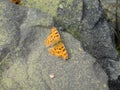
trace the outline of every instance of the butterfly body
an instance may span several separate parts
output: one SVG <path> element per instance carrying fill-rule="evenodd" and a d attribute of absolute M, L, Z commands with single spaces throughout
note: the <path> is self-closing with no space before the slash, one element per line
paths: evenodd
<path fill-rule="evenodd" d="M 64 60 L 68 59 L 68 54 L 66 49 L 65 46 L 62 41 L 59 33 L 55 27 L 53 27 L 51 31 L 51 33 L 50 33 L 45 41 L 46 46 L 51 48 L 48 49 L 48 50 L 51 55 L 55 55 L 55 56 L 63 58 Z"/>

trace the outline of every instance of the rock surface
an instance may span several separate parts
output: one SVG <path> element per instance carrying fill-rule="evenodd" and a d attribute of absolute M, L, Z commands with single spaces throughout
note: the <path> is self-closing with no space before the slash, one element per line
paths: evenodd
<path fill-rule="evenodd" d="M 118 24 L 119 29 L 120 29 L 120 25 L 119 27 L 120 21 L 120 1 L 118 0 L 100 0 L 106 14 L 108 20 L 114 23 L 113 25 Z M 118 20 L 116 24 L 116 17 Z M 117 17 L 116 15 L 117 13 Z"/>
<path fill-rule="evenodd" d="M 83 0 L 85 1 L 79 0 L 57 0 L 53 3 L 52 1 L 48 0 L 44 1 L 40 0 L 27 1 L 21 5 L 16 5 L 11 3 L 6 0 L 1 0 L 0 7 L 1 7 L 0 14 L 0 73 L 0 90 L 32 90 L 30 89 L 37 90 L 80 90 L 78 89 L 85 90 L 108 90 L 107 82 L 108 78 L 105 72 L 101 68 L 102 65 L 109 65 L 109 62 L 106 63 L 101 61 L 98 65 L 98 60 L 103 54 L 110 56 L 110 59 L 116 59 L 118 53 L 117 53 L 112 42 L 111 35 L 114 35 L 104 19 L 101 24 L 100 19 L 102 14 L 101 7 L 99 7 L 99 2 L 95 0 Z M 50 30 L 53 25 L 56 25 L 58 28 L 69 54 L 69 58 L 66 62 L 60 58 L 54 57 L 56 56 L 51 56 L 48 52 L 48 48 L 45 47 L 44 41 L 50 32 Z M 114 74 L 110 74 L 113 78 L 118 76 L 120 64 L 113 60 L 112 60 L 115 66 L 112 70 L 111 67 L 107 69 L 116 73 Z M 109 46 L 104 51 L 103 45 L 107 45 Z M 48 8 L 48 2 L 50 2 L 50 8 Z M 68 32 L 63 32 L 64 28 Z M 40 3 L 43 1 L 42 7 Z M 72 37 L 75 36 L 78 40 Z M 72 35 L 68 34 L 69 31 Z M 93 49 L 94 46 L 97 50 Z M 88 33 L 92 31 L 92 33 Z M 102 54 L 102 52 L 106 52 Z M 52 17 L 55 16 L 55 18 Z M 105 61 L 111 61 L 107 60 Z"/>
<path fill-rule="evenodd" d="M 110 86 L 112 89 L 110 90 L 115 90 L 118 88 L 116 84 L 114 82 L 118 82 L 117 84 L 119 85 L 120 66 L 120 62 L 119 55 L 115 47 L 114 31 L 114 27 L 110 26 L 106 20 L 105 14 L 103 8 L 104 8 L 101 2 L 103 1 L 101 0 L 97 0 L 99 1 L 93 0 L 73 0 L 74 2 L 70 3 L 72 2 L 66 3 L 65 1 L 61 0 L 60 5 L 59 3 L 60 7 L 62 4 L 63 8 L 59 7 L 57 13 L 58 11 L 57 16 L 54 21 L 55 21 L 55 25 L 60 29 L 68 31 L 70 33 L 79 40 L 81 41 L 82 46 L 84 49 L 86 51 L 96 58 L 98 60 L 96 60 L 105 71 L 108 76 L 110 83 L 113 81 L 110 80 L 114 80 L 112 84 L 113 88 Z M 76 11 L 78 10 L 77 8 L 79 7 L 79 12 Z M 108 0 L 104 0 L 106 1 Z M 78 3 L 75 3 L 76 2 Z"/>
<path fill-rule="evenodd" d="M 99 76 L 95 71 L 96 71 L 93 66 L 95 59 L 88 54 L 84 51 L 82 49 L 79 41 L 75 40 L 72 36 L 67 33 L 61 33 L 64 39 L 65 44 L 69 53 L 69 60 L 65 61 L 59 58 L 52 56 L 50 56 L 44 44 L 44 40 L 45 40 L 51 29 L 43 28 L 38 25 L 39 26 L 33 26 L 26 28 L 28 26 L 22 27 L 21 31 L 22 30 L 25 30 L 21 33 L 25 33 L 27 34 L 22 34 L 20 38 L 25 37 L 24 39 L 20 39 L 20 43 L 18 47 L 14 50 L 14 53 L 12 53 L 6 57 L 5 63 L 6 62 L 10 62 L 7 64 L 8 68 L 7 67 L 2 74 L 1 85 L 1 90 L 11 90 L 13 89 L 18 90 L 22 88 L 22 90 L 29 90 L 33 89 L 38 90 L 75 90 L 79 89 L 86 90 L 89 88 L 89 90 L 97 90 L 99 89 L 104 90 L 108 90 L 108 88 L 106 84 L 107 82 L 107 77 L 105 73 L 98 67 L 99 72 Z M 50 76 L 51 75 L 55 75 L 54 76 L 53 80 Z"/>
<path fill-rule="evenodd" d="M 4 2 L 0 5 L 5 7 L 2 7 L 1 12 L 3 12 L 1 18 L 2 18 L 0 34 L 0 41 L 1 55 L 0 62 L 1 60 L 0 69 L 0 77 L 0 90 L 14 90 L 12 89 L 19 90 L 29 90 L 33 89 L 38 90 L 75 90 L 80 88 L 83 90 L 87 90 L 89 87 L 89 90 L 98 90 L 96 89 L 108 90 L 107 83 L 107 77 L 105 73 L 98 67 L 98 68 L 101 73 L 100 72 L 100 77 L 98 77 L 93 66 L 95 59 L 87 53 L 81 48 L 80 43 L 79 41 L 74 39 L 70 34 L 64 32 L 60 32 L 64 40 L 67 49 L 69 53 L 69 60 L 65 61 L 59 58 L 52 56 L 50 56 L 45 46 L 44 41 L 49 33 L 50 31 L 50 26 L 52 25 L 53 21 L 51 16 L 46 13 L 41 12 L 40 10 L 23 8 L 19 6 L 12 4 L 8 2 Z M 50 75 L 54 75 L 54 79 L 50 78 Z"/>

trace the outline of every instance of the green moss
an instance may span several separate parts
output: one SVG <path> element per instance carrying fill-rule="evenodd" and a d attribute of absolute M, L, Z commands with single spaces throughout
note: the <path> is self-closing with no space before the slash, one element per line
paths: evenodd
<path fill-rule="evenodd" d="M 70 26 L 70 27 L 65 30 L 70 33 L 71 35 L 72 33 L 72 36 L 78 39 L 80 38 L 80 35 L 78 30 L 78 26 L 76 25 L 71 26 L 73 25 Z"/>
<path fill-rule="evenodd" d="M 120 44 L 118 45 L 117 46 L 117 50 L 120 55 Z"/>
<path fill-rule="evenodd" d="M 5 78 L 1 81 L 4 82 L 5 86 L 5 87 L 9 88 L 12 87 L 12 82 L 13 82 L 11 78 Z"/>
<path fill-rule="evenodd" d="M 40 9 L 41 11 L 49 13 L 51 15 L 55 16 L 56 14 L 57 9 L 59 1 L 60 0 L 26 0 L 26 2 L 22 2 L 24 6 L 31 8 Z"/>
<path fill-rule="evenodd" d="M 82 2 L 78 4 L 77 10 L 82 12 L 82 8 L 83 4 Z"/>
<path fill-rule="evenodd" d="M 67 0 L 67 3 L 71 5 L 72 4 L 74 0 Z"/>

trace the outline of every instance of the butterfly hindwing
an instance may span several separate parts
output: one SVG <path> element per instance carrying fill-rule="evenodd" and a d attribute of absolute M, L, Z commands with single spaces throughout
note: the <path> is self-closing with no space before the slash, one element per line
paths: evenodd
<path fill-rule="evenodd" d="M 54 27 L 53 27 L 50 34 L 49 35 L 46 40 L 45 43 L 47 47 L 50 46 L 51 46 L 60 41 L 60 35 L 56 28 Z"/>
<path fill-rule="evenodd" d="M 66 49 L 63 43 L 61 42 L 59 42 L 59 43 L 55 45 L 49 49 L 49 53 L 52 55 L 54 55 L 58 57 L 62 57 L 64 60 L 68 59 L 68 54 Z"/>

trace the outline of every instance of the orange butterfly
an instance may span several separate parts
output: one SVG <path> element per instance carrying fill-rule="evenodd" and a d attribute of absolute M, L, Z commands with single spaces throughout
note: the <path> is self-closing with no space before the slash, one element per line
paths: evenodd
<path fill-rule="evenodd" d="M 21 0 L 10 0 L 12 3 L 19 4 L 21 3 Z"/>
<path fill-rule="evenodd" d="M 58 57 L 62 57 L 64 60 L 68 59 L 68 54 L 66 49 L 63 43 L 62 42 L 61 37 L 60 39 L 60 34 L 59 33 L 55 27 L 54 26 L 51 30 L 51 32 L 45 41 L 46 46 L 51 48 L 48 49 L 48 50 L 51 55 L 54 55 Z"/>

